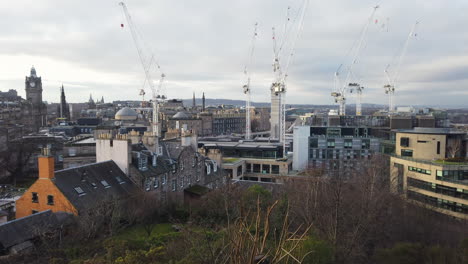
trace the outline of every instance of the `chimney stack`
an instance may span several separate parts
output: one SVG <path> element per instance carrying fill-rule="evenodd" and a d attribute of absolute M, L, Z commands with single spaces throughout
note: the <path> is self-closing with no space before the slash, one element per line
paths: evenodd
<path fill-rule="evenodd" d="M 38 157 L 38 161 L 39 179 L 54 179 L 54 157 L 50 155 L 50 149 L 51 148 L 47 147 L 41 150 L 41 156 Z"/>

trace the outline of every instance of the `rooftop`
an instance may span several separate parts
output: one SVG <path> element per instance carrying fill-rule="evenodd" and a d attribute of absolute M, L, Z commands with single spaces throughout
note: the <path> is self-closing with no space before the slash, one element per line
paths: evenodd
<path fill-rule="evenodd" d="M 447 135 L 451 134 L 454 135 L 462 135 L 466 134 L 466 132 L 454 129 L 448 128 L 432 128 L 416 127 L 413 129 L 398 129 L 393 131 L 400 133 L 420 134 L 428 134 Z"/>

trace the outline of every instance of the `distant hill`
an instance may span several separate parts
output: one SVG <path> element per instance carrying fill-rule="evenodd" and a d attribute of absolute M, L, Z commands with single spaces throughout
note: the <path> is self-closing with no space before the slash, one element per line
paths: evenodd
<path fill-rule="evenodd" d="M 245 100 L 218 99 L 206 98 L 206 106 L 232 105 L 236 106 L 241 107 L 245 106 Z M 287 104 L 287 108 L 337 108 L 339 105 L 325 105 L 303 104 Z M 252 102 L 252 106 L 261 107 L 270 107 L 271 102 Z M 384 105 L 372 104 L 363 104 L 363 107 L 368 108 L 384 108 Z M 191 107 L 193 103 L 191 99 L 183 99 L 184 106 Z M 203 101 L 199 98 L 196 98 L 196 104 L 201 105 Z M 355 107 L 352 103 L 346 106 L 349 107 Z"/>

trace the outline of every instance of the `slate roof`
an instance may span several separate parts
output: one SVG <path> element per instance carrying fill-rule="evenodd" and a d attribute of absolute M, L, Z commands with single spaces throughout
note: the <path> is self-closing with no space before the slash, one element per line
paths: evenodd
<path fill-rule="evenodd" d="M 34 238 L 38 236 L 42 232 L 46 231 L 51 228 L 58 226 L 59 222 L 56 215 L 50 210 L 45 211 L 41 212 L 1 224 L 0 225 L 0 249 L 7 249 L 13 246 Z"/>
<path fill-rule="evenodd" d="M 80 210 L 92 208 L 100 202 L 107 199 L 118 199 L 126 197 L 139 190 L 133 183 L 121 170 L 113 160 L 103 162 L 57 171 L 55 173 L 55 183 L 58 188 L 77 209 Z M 83 193 L 79 193 L 75 188 L 80 187 Z"/>

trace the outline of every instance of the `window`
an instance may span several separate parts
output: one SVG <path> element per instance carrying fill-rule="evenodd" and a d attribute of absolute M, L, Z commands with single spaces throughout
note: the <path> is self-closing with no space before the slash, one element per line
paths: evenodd
<path fill-rule="evenodd" d="M 408 166 L 408 170 L 410 171 L 414 171 L 422 174 L 431 175 L 431 171 L 429 170 L 427 170 L 423 169 L 410 166 Z"/>
<path fill-rule="evenodd" d="M 327 147 L 330 148 L 335 148 L 335 139 L 327 139 Z"/>
<path fill-rule="evenodd" d="M 180 161 L 179 167 L 182 172 L 184 169 L 184 165 L 183 161 Z"/>
<path fill-rule="evenodd" d="M 196 176 L 196 181 L 199 182 L 200 180 L 200 173 L 197 173 Z"/>
<path fill-rule="evenodd" d="M 52 195 L 48 195 L 47 198 L 47 204 L 50 205 L 54 205 L 54 196 Z"/>
<path fill-rule="evenodd" d="M 85 195 L 85 193 L 81 187 L 76 187 L 74 188 L 75 190 L 79 195 L 80 196 Z"/>
<path fill-rule="evenodd" d="M 38 198 L 38 194 L 35 192 L 33 192 L 32 195 L 32 202 L 34 203 L 38 203 L 39 202 Z"/>
<path fill-rule="evenodd" d="M 401 137 L 400 140 L 400 146 L 403 147 L 409 147 L 409 138 L 407 137 Z"/>
<path fill-rule="evenodd" d="M 318 148 L 318 139 L 316 138 L 311 138 L 309 141 L 310 148 Z"/>
<path fill-rule="evenodd" d="M 97 184 L 95 183 L 91 183 L 92 186 L 95 190 L 97 188 Z"/>
<path fill-rule="evenodd" d="M 370 149 L 370 139 L 362 139 L 362 149 Z"/>
<path fill-rule="evenodd" d="M 344 142 L 344 148 L 347 149 L 351 149 L 353 144 L 352 143 L 352 139 L 345 139 Z"/>
<path fill-rule="evenodd" d="M 437 154 L 440 154 L 440 141 L 438 141 L 437 144 Z"/>
<path fill-rule="evenodd" d="M 401 152 L 401 156 L 408 157 L 413 157 L 413 150 L 402 149 Z"/>
<path fill-rule="evenodd" d="M 121 177 L 117 176 L 115 177 L 119 184 L 123 184 L 126 182 L 124 181 L 123 181 Z"/>
<path fill-rule="evenodd" d="M 39 212 L 36 210 L 32 210 L 32 214 L 35 214 Z"/>
<path fill-rule="evenodd" d="M 102 183 L 101 184 L 106 188 L 110 188 L 111 186 L 107 183 L 108 182 L 104 180 L 100 182 Z"/>
<path fill-rule="evenodd" d="M 176 179 L 173 179 L 172 182 L 172 191 L 176 191 L 177 185 L 176 187 L 177 184 Z"/>
<path fill-rule="evenodd" d="M 417 140 L 417 143 L 427 143 L 428 141 L 421 140 Z"/>
<path fill-rule="evenodd" d="M 184 187 L 184 177 L 181 177 L 180 182 L 180 188 L 183 189 Z"/>
<path fill-rule="evenodd" d="M 157 189 L 159 186 L 159 179 L 155 179 L 154 184 L 154 189 Z"/>
<path fill-rule="evenodd" d="M 260 173 L 261 167 L 261 165 L 259 164 L 253 164 L 253 172 L 256 173 Z"/>
<path fill-rule="evenodd" d="M 279 165 L 272 165 L 271 168 L 272 172 L 270 173 L 275 174 L 279 174 Z"/>
<path fill-rule="evenodd" d="M 165 185 L 167 180 L 167 173 L 165 173 L 162 177 L 162 185 Z"/>

